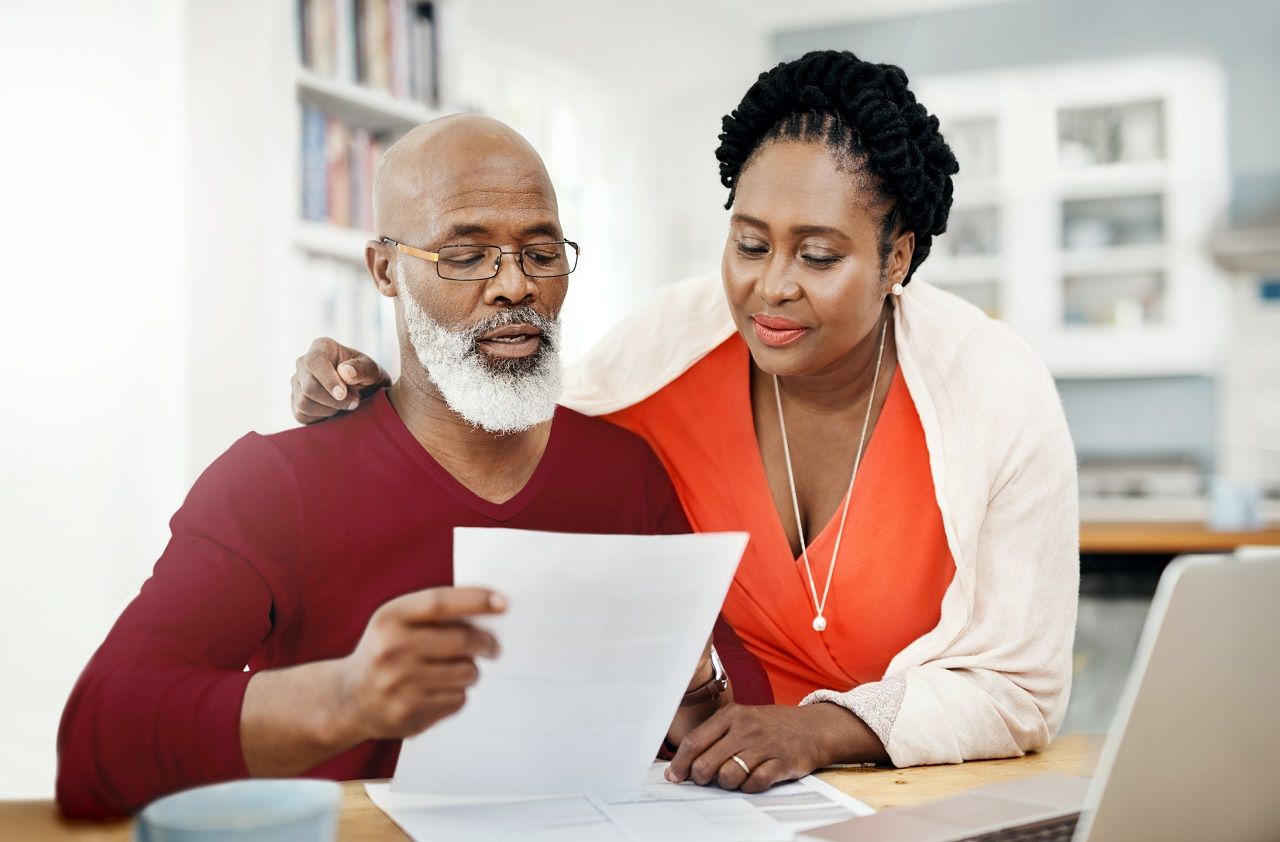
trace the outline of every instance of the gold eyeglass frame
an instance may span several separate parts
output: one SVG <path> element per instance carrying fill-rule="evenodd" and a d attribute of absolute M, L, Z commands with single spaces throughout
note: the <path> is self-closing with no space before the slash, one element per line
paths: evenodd
<path fill-rule="evenodd" d="M 468 246 L 489 249 L 497 249 L 499 256 L 495 262 L 493 274 L 484 278 L 461 279 L 440 277 L 445 280 L 465 282 L 490 280 L 499 274 L 502 255 L 516 255 L 516 262 L 522 273 L 531 279 L 538 280 L 566 277 L 575 271 L 581 256 L 581 248 L 577 242 L 566 240 L 534 243 L 515 251 L 508 251 L 495 244 L 457 244 L 461 246 Z M 570 246 L 574 249 L 575 255 L 572 268 L 567 273 L 555 275 L 530 275 L 523 265 L 524 249 L 544 245 L 559 245 L 561 244 Z M 379 242 L 392 245 L 401 253 L 437 263 L 437 274 L 439 274 L 438 264 L 442 254 L 406 245 L 388 237 L 381 237 Z"/>

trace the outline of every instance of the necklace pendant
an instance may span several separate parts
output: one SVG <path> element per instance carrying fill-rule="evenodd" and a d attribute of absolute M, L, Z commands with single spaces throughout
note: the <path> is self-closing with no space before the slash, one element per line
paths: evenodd
<path fill-rule="evenodd" d="M 823 632 L 827 626 L 827 621 L 822 615 L 818 615 L 814 619 L 812 624 L 813 628 L 816 632 Z"/>

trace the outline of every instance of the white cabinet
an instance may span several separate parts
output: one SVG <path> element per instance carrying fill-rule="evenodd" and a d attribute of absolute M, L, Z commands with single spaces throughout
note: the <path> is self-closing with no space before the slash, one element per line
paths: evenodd
<path fill-rule="evenodd" d="M 1058 377 L 1124 377 L 1212 372 L 1220 358 L 1227 313 L 1225 282 L 1204 248 L 1210 233 L 1221 221 L 1227 201 L 1223 80 L 1215 66 L 1197 58 L 1149 58 L 915 80 L 918 98 L 942 120 L 942 130 L 961 164 L 948 231 L 937 240 L 918 277 L 951 289 L 1008 322 L 1034 345 Z"/>

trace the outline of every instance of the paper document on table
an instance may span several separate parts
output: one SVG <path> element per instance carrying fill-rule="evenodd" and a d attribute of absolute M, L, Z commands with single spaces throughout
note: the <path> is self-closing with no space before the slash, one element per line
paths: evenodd
<path fill-rule="evenodd" d="M 699 786 L 693 783 L 671 784 L 663 775 L 667 763 L 653 763 L 641 788 L 627 793 L 592 796 L 617 820 L 626 810 L 639 817 L 645 816 L 642 808 L 663 805 L 669 808 L 675 802 L 739 801 L 750 807 L 753 813 L 768 817 L 785 831 L 782 836 L 772 838 L 791 839 L 795 833 L 874 813 L 871 807 L 811 775 L 797 781 L 776 785 L 762 793 L 748 795 L 711 786 Z M 661 815 L 665 810 L 654 810 L 648 815 Z M 729 834 L 724 839 L 746 838 Z"/>
<path fill-rule="evenodd" d="M 387 784 L 365 784 L 371 800 L 410 837 L 421 842 L 438 839 L 462 842 L 500 838 L 561 842 L 623 840 L 627 842 L 784 842 L 809 829 L 874 813 L 870 807 L 811 776 L 752 796 L 693 784 L 670 784 L 662 776 L 666 763 L 653 764 L 642 786 L 625 794 L 522 799 L 431 796 L 391 792 Z"/>
<path fill-rule="evenodd" d="M 639 786 L 669 726 L 707 640 L 747 542 L 746 533 L 711 533 L 666 536 L 588 535 L 501 529 L 457 528 L 454 534 L 454 581 L 460 586 L 490 586 L 508 598 L 506 614 L 474 621 L 497 636 L 502 652 L 495 661 L 479 660 L 480 676 L 460 712 L 403 742 L 391 791 L 453 795 L 575 795 L 591 792 L 632 790 Z"/>

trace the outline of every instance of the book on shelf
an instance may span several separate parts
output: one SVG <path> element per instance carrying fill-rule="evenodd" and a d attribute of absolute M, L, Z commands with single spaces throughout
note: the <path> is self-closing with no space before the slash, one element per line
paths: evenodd
<path fill-rule="evenodd" d="M 299 56 L 302 66 L 321 75 L 371 88 L 397 98 L 418 101 L 434 108 L 439 104 L 438 58 L 434 3 L 415 0 L 296 0 Z"/>
<path fill-rule="evenodd" d="M 317 108 L 304 105 L 302 111 L 301 160 L 302 215 L 306 220 L 326 221 L 328 217 L 327 180 L 325 153 L 327 125 L 326 115 Z"/>
<path fill-rule="evenodd" d="M 371 231 L 373 224 L 372 188 L 374 174 L 391 137 L 373 132 L 366 127 L 349 125 L 313 106 L 303 105 L 301 143 L 301 210 L 303 219 Z"/>
<path fill-rule="evenodd" d="M 327 200 L 329 222 L 345 228 L 351 226 L 351 201 L 352 197 L 350 172 L 351 164 L 351 133 L 346 125 L 332 117 L 327 120 L 326 152 Z"/>
<path fill-rule="evenodd" d="M 410 33 L 408 61 L 411 96 L 436 108 L 440 104 L 438 32 L 436 25 L 435 6 L 430 2 L 416 2 L 409 20 Z"/>

